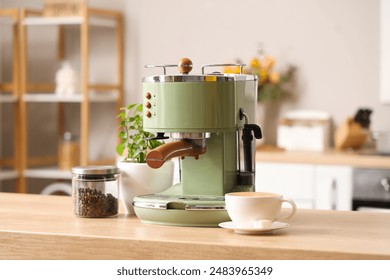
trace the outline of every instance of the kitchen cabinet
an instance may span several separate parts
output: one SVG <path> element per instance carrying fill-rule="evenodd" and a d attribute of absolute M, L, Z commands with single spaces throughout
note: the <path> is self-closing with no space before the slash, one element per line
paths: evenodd
<path fill-rule="evenodd" d="M 0 9 L 0 49 L 5 50 L 0 53 L 0 191 L 3 191 L 3 182 L 12 180 L 16 182 L 16 188 L 18 188 L 20 182 L 18 179 L 21 171 L 19 162 L 20 156 L 18 148 L 19 130 L 17 129 L 19 121 L 19 65 L 20 60 L 19 51 L 19 9 Z M 4 64 L 13 64 L 12 71 L 4 69 Z M 5 62 L 6 58 L 10 60 Z"/>
<path fill-rule="evenodd" d="M 290 198 L 294 200 L 299 208 L 314 208 L 314 190 L 313 185 L 315 178 L 314 165 L 306 164 L 296 164 L 274 163 L 262 163 L 256 162 L 256 191 L 261 191 L 278 193 L 282 194 L 286 198 Z"/>
<path fill-rule="evenodd" d="M 284 197 L 293 199 L 299 208 L 323 209 L 348 210 L 352 210 L 352 167 L 348 166 L 327 165 L 292 163 L 276 163 L 256 162 L 256 190 L 281 193 Z"/>
<path fill-rule="evenodd" d="M 21 182 L 18 192 L 28 192 L 26 179 L 31 178 L 62 180 L 71 180 L 71 170 L 59 170 L 58 165 L 59 159 L 56 152 L 51 155 L 37 155 L 31 153 L 30 144 L 32 134 L 29 119 L 29 114 L 34 114 L 34 110 L 46 110 L 40 108 L 55 108 L 57 137 L 55 141 L 59 142 L 66 130 L 65 121 L 68 106 L 76 106 L 77 110 L 79 143 L 79 156 L 81 165 L 103 164 L 115 162 L 113 149 L 112 158 L 99 158 L 91 159 L 90 146 L 93 141 L 98 141 L 97 137 L 90 139 L 91 123 L 97 120 L 91 116 L 92 103 L 101 106 L 114 105 L 115 109 L 112 115 L 114 123 L 116 113 L 122 105 L 123 99 L 123 18 L 120 12 L 103 9 L 97 9 L 85 7 L 81 16 L 55 17 L 46 17 L 39 11 L 22 10 L 20 21 L 21 74 L 20 121 L 20 149 L 21 153 L 20 164 L 22 171 Z M 39 70 L 34 67 L 33 72 L 30 63 L 29 51 L 36 46 L 31 46 L 32 39 L 29 33 L 31 28 L 35 30 L 40 28 L 46 33 L 47 28 L 52 28 L 57 35 L 57 47 L 57 58 L 52 58 L 51 65 L 56 65 L 60 60 L 68 59 L 69 51 L 66 47 L 69 41 L 78 49 L 78 53 L 70 56 L 79 64 L 80 72 L 79 78 L 80 84 L 80 92 L 67 96 L 59 95 L 54 93 L 55 89 L 54 79 L 42 82 L 32 81 L 30 74 Z M 114 34 L 114 47 L 108 47 L 102 51 L 104 55 L 97 57 L 90 51 L 107 45 L 102 42 L 92 45 L 93 35 L 98 36 L 100 31 L 107 28 L 111 29 L 110 34 Z M 114 73 L 114 82 L 101 82 L 102 78 L 93 78 L 98 67 L 94 66 L 95 60 L 104 60 L 108 56 L 108 61 L 104 63 L 100 70 L 107 71 L 109 63 L 116 62 L 116 68 L 105 75 Z M 46 116 L 39 125 L 44 126 L 50 121 Z M 39 59 L 44 53 L 35 51 Z M 45 35 L 41 34 L 42 40 L 47 39 Z M 109 54 L 114 54 L 114 58 L 110 58 Z M 91 32 L 99 28 L 99 32 Z M 45 49 L 50 48 L 45 45 Z M 46 62 L 51 60 L 46 58 Z M 70 40 L 66 41 L 70 36 Z"/>
<path fill-rule="evenodd" d="M 353 187 L 352 178 L 352 168 L 349 166 L 323 166 L 317 165 L 315 169 L 315 180 L 314 184 L 315 194 L 314 200 L 315 200 L 315 209 L 334 210 L 352 210 L 352 185 Z"/>

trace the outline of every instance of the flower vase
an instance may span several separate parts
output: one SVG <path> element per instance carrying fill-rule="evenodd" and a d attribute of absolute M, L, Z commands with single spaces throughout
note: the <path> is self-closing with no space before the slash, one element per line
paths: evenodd
<path fill-rule="evenodd" d="M 258 141 L 261 146 L 262 144 L 276 146 L 277 142 L 277 129 L 278 125 L 281 106 L 281 102 L 277 101 L 267 101 L 269 102 L 257 103 L 257 118 L 258 124 L 262 131 L 262 140 Z"/>

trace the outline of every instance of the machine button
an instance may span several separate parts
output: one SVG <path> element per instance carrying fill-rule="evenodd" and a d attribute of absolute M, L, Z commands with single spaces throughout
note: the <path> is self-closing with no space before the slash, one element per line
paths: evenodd
<path fill-rule="evenodd" d="M 147 111 L 146 113 L 146 117 L 149 118 L 151 118 L 152 114 L 150 111 Z"/>
<path fill-rule="evenodd" d="M 150 109 L 152 106 L 150 102 L 146 102 L 145 107 L 148 109 Z"/>
<path fill-rule="evenodd" d="M 147 92 L 145 95 L 145 96 L 147 99 L 151 99 L 152 96 L 150 92 Z"/>

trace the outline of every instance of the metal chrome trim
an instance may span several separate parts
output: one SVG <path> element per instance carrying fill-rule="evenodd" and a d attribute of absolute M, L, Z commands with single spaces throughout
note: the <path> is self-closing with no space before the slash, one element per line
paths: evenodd
<path fill-rule="evenodd" d="M 225 206 L 217 205 L 219 206 L 211 205 L 186 205 L 185 208 L 186 211 L 199 211 L 210 210 L 214 211 L 219 210 L 226 210 L 226 208 Z"/>
<path fill-rule="evenodd" d="M 177 65 L 173 64 L 163 64 L 159 65 L 145 65 L 145 68 L 163 68 L 163 72 L 165 76 L 166 74 L 166 68 L 169 67 L 177 67 Z"/>
<path fill-rule="evenodd" d="M 119 174 L 120 172 L 119 168 L 115 166 L 108 165 L 106 166 L 76 166 L 71 168 L 72 173 L 78 175 L 112 175 Z"/>
<path fill-rule="evenodd" d="M 219 211 L 226 210 L 226 207 L 222 205 L 185 205 L 184 211 L 189 211 Z M 167 203 L 147 202 L 133 202 L 133 206 L 135 207 L 151 209 L 164 210 L 169 210 L 167 206 L 169 204 Z M 176 210 L 181 210 L 179 209 L 173 209 Z"/>
<path fill-rule="evenodd" d="M 210 134 L 209 132 L 201 133 L 195 133 L 177 132 L 173 132 L 175 133 L 170 133 L 170 137 L 174 139 L 201 139 L 210 138 Z"/>
<path fill-rule="evenodd" d="M 224 82 L 233 81 L 231 82 L 238 81 L 257 81 L 257 75 L 231 74 L 211 74 L 209 75 L 160 75 L 143 77 L 142 82 L 148 83 L 167 82 Z"/>
<path fill-rule="evenodd" d="M 163 203 L 149 202 L 134 202 L 132 203 L 134 207 L 145 208 L 151 209 L 149 208 L 155 209 L 166 210 L 167 208 L 167 203 Z"/>

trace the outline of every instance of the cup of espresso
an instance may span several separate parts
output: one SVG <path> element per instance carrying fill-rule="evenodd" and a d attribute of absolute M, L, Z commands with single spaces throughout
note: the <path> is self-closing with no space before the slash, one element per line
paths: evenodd
<path fill-rule="evenodd" d="M 225 203 L 228 214 L 235 225 L 240 228 L 267 228 L 271 227 L 274 221 L 283 219 L 285 220 L 291 218 L 295 213 L 297 208 L 295 202 L 290 199 L 284 199 L 282 195 L 280 194 L 264 192 L 234 192 L 225 194 Z M 281 215 L 282 203 L 289 203 L 292 207 L 287 215 Z"/>

